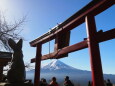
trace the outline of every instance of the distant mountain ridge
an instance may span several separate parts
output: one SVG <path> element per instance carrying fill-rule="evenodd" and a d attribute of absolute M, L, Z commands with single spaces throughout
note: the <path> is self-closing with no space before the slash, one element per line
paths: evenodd
<path fill-rule="evenodd" d="M 52 62 L 46 65 L 41 68 L 41 73 L 47 73 L 45 72 L 50 73 L 55 73 L 53 74 L 58 73 L 62 74 L 66 73 L 64 74 L 77 73 L 81 73 L 79 72 L 84 73 L 86 73 L 87 72 L 87 73 L 91 71 L 87 71 L 86 71 L 78 69 L 77 69 L 66 64 L 58 60 L 53 60 Z"/>
<path fill-rule="evenodd" d="M 91 71 L 77 69 L 68 65 L 67 65 L 64 63 L 58 60 L 53 60 L 52 62 L 46 65 L 41 67 L 41 78 L 47 78 L 45 79 L 50 80 L 53 76 L 57 77 L 58 81 L 61 82 L 65 79 L 63 78 L 68 75 L 69 77 L 70 75 L 70 79 L 74 82 L 80 83 L 83 85 L 81 86 L 85 86 L 88 81 L 91 80 L 92 80 L 91 77 Z M 104 78 L 105 80 L 109 78 L 113 82 L 115 83 L 115 75 L 109 74 L 104 74 Z M 27 72 L 27 76 L 34 73 L 35 70 L 34 69 Z"/>

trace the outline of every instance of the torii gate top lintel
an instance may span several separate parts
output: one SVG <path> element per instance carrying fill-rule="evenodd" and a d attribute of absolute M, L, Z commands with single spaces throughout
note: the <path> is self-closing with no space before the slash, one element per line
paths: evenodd
<path fill-rule="evenodd" d="M 49 35 L 49 32 L 46 33 L 34 40 L 30 42 L 30 44 L 32 47 L 36 47 L 37 44 L 41 43 L 41 44 L 45 43 L 51 40 L 56 38 L 56 34 L 63 33 L 64 31 L 64 33 L 71 30 L 84 22 L 85 22 L 85 16 L 89 15 L 87 14 L 93 14 L 91 15 L 95 16 L 100 13 L 102 12 L 114 4 L 114 1 L 112 0 L 94 0 L 92 1 L 80 10 L 66 20 L 62 23 L 58 25 L 57 25 L 53 28 L 51 30 Z M 49 39 L 50 36 L 50 40 Z"/>
<path fill-rule="evenodd" d="M 68 53 L 82 49 L 86 48 L 88 47 L 87 42 L 87 40 L 82 41 L 74 45 L 67 47 L 66 46 L 68 46 L 69 45 L 70 31 L 71 30 L 81 24 L 85 22 L 85 17 L 89 15 L 95 16 L 100 13 L 102 12 L 114 4 L 114 1 L 112 0 L 94 0 L 92 1 L 84 7 L 69 18 L 62 23 L 58 25 L 51 29 L 50 33 L 48 32 L 44 34 L 36 39 L 30 42 L 30 45 L 33 47 L 37 47 L 38 44 L 43 44 L 51 40 L 55 39 L 55 49 L 54 53 L 51 53 L 50 56 L 50 58 L 49 55 L 46 55 L 42 56 L 42 60 L 56 58 L 60 58 L 61 54 L 62 55 L 61 50 L 62 52 L 64 51 L 63 55 L 64 53 L 65 54 L 66 53 L 65 57 L 66 55 L 67 57 L 67 53 Z M 99 39 L 97 40 L 95 41 L 101 42 L 112 39 L 114 38 L 114 34 L 113 33 L 115 32 L 114 28 L 109 31 L 103 32 L 102 31 L 98 32 L 98 34 L 95 38 Z M 54 57 L 56 52 L 57 54 L 61 48 L 60 54 L 59 52 L 59 55 L 55 55 L 58 57 Z M 31 62 L 35 62 L 35 59 L 32 59 Z M 79 46 L 77 47 L 75 49 L 75 46 Z M 66 51 L 69 49 L 70 51 Z M 49 58 L 45 58 L 48 57 L 49 57 Z M 64 48 L 65 46 L 66 48 Z M 64 56 L 61 56 L 63 57 L 64 57 Z M 70 49 L 71 47 L 71 50 Z"/>

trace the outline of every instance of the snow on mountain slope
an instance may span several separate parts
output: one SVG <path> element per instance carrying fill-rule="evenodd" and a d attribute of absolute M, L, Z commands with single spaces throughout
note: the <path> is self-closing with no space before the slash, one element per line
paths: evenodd
<path fill-rule="evenodd" d="M 58 60 L 53 60 L 52 62 L 44 66 L 42 66 L 42 70 L 43 69 L 55 70 L 64 69 L 76 69 L 72 67 L 68 65 L 67 65 L 64 63 Z"/>
<path fill-rule="evenodd" d="M 56 74 L 75 74 L 79 75 L 80 73 L 85 74 L 89 74 L 90 72 L 89 71 L 77 69 L 70 66 L 58 60 L 53 60 L 52 62 L 46 65 L 41 67 L 41 74 L 48 73 L 49 74 L 53 74 L 51 73 Z"/>
<path fill-rule="evenodd" d="M 82 70 L 71 67 L 72 66 L 67 65 L 64 63 L 58 60 L 53 60 L 52 62 L 46 65 L 42 66 L 41 65 L 41 70 L 40 77 L 43 78 L 47 78 L 45 79 L 50 80 L 54 75 L 58 80 L 59 82 L 63 81 L 64 77 L 68 75 L 70 77 L 72 81 L 81 83 L 82 86 L 87 86 L 82 84 L 85 83 L 86 85 L 88 81 L 91 80 L 92 80 L 91 77 L 91 71 Z M 35 70 L 34 69 L 26 72 L 27 76 L 27 79 L 31 79 L 34 80 L 34 74 Z M 115 75 L 109 74 L 104 74 L 104 78 L 105 80 L 109 79 L 113 82 L 115 83 Z"/>
<path fill-rule="evenodd" d="M 72 72 L 79 73 L 86 73 L 84 74 L 89 73 L 89 71 L 77 69 L 66 64 L 58 60 L 53 60 L 52 62 L 46 65 L 42 65 L 41 68 L 41 73 L 50 73 L 48 72 L 53 73 L 51 72 L 56 73 L 72 73 L 70 72 L 74 73 Z M 36 71 L 33 69 L 29 71 L 27 72 L 32 72 Z"/>

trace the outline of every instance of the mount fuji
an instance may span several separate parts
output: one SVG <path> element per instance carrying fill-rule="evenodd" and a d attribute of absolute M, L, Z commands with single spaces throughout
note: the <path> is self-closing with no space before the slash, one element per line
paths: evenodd
<path fill-rule="evenodd" d="M 75 69 L 73 67 L 69 66 L 62 62 L 58 60 L 55 60 L 53 61 L 47 65 L 43 66 L 42 69 L 46 69 L 51 70 L 49 71 L 55 70 L 68 69 Z"/>
<path fill-rule="evenodd" d="M 83 86 L 87 86 L 85 85 L 87 84 L 89 80 L 93 80 L 91 78 L 91 71 L 77 69 L 66 64 L 58 60 L 53 60 L 52 62 L 46 65 L 41 67 L 41 73 L 40 77 L 43 78 L 47 79 L 48 83 L 50 81 L 53 76 L 54 76 L 56 77 L 58 82 L 62 83 L 64 81 L 64 77 L 67 76 L 71 77 L 70 78 L 74 83 L 75 84 L 79 84 Z M 104 74 L 104 78 L 105 80 L 109 78 L 114 84 L 115 82 L 115 75 L 109 74 Z M 26 72 L 27 76 L 28 79 L 32 79 L 33 81 L 34 75 L 35 70 L 34 69 Z"/>
<path fill-rule="evenodd" d="M 51 75 L 58 76 L 62 75 L 60 76 L 64 75 L 67 76 L 65 75 L 76 76 L 77 74 L 77 77 L 86 76 L 88 75 L 90 77 L 91 76 L 91 72 L 89 71 L 77 69 L 66 64 L 58 60 L 53 60 L 52 62 L 46 65 L 41 67 L 41 75 L 44 75 L 45 77 L 45 74 L 48 74 L 48 76 Z M 34 70 L 27 71 L 27 73 L 32 73 L 36 70 L 32 69 Z"/>

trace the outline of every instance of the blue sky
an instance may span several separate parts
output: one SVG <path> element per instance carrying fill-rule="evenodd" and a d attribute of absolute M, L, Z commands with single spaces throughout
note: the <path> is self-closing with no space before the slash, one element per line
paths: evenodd
<path fill-rule="evenodd" d="M 55 0 L 0 0 L 0 9 L 2 13 L 3 14 L 4 14 L 9 22 L 12 22 L 21 18 L 26 15 L 27 15 L 27 17 L 26 21 L 22 27 L 21 27 L 23 30 L 21 34 L 26 40 L 27 41 L 24 41 L 23 47 L 24 59 L 25 63 L 30 62 L 30 59 L 36 56 L 36 48 L 30 47 L 29 42 L 40 36 L 48 31 L 49 31 L 49 29 L 60 23 L 64 21 L 87 4 L 87 3 L 91 1 L 92 0 L 57 0 L 59 1 Z M 115 67 L 114 69 L 115 61 L 115 39 L 98 44 L 100 45 L 101 58 L 102 60 L 103 72 L 106 73 L 110 74 L 115 74 Z M 90 61 L 88 48 L 83 50 L 77 51 L 69 54 L 69 56 L 65 58 L 59 59 L 63 62 L 69 65 L 79 69 L 86 70 L 91 70 L 90 67 Z M 105 31 L 115 28 L 115 22 L 114 24 L 115 16 L 115 6 L 112 6 L 112 7 L 100 14 L 95 17 L 96 21 L 97 31 L 101 30 Z M 85 38 L 87 37 L 86 32 L 86 26 L 84 22 L 83 24 L 82 24 L 71 31 L 70 44 L 71 45 L 81 41 Z M 48 43 L 47 43 L 43 45 L 43 49 L 42 53 L 44 54 L 48 53 L 49 49 Z M 53 51 L 54 45 L 54 39 L 51 43 L 50 48 L 51 46 L 51 51 Z M 45 60 L 47 61 L 42 61 L 42 64 L 45 64 L 50 62 L 53 60 Z"/>

